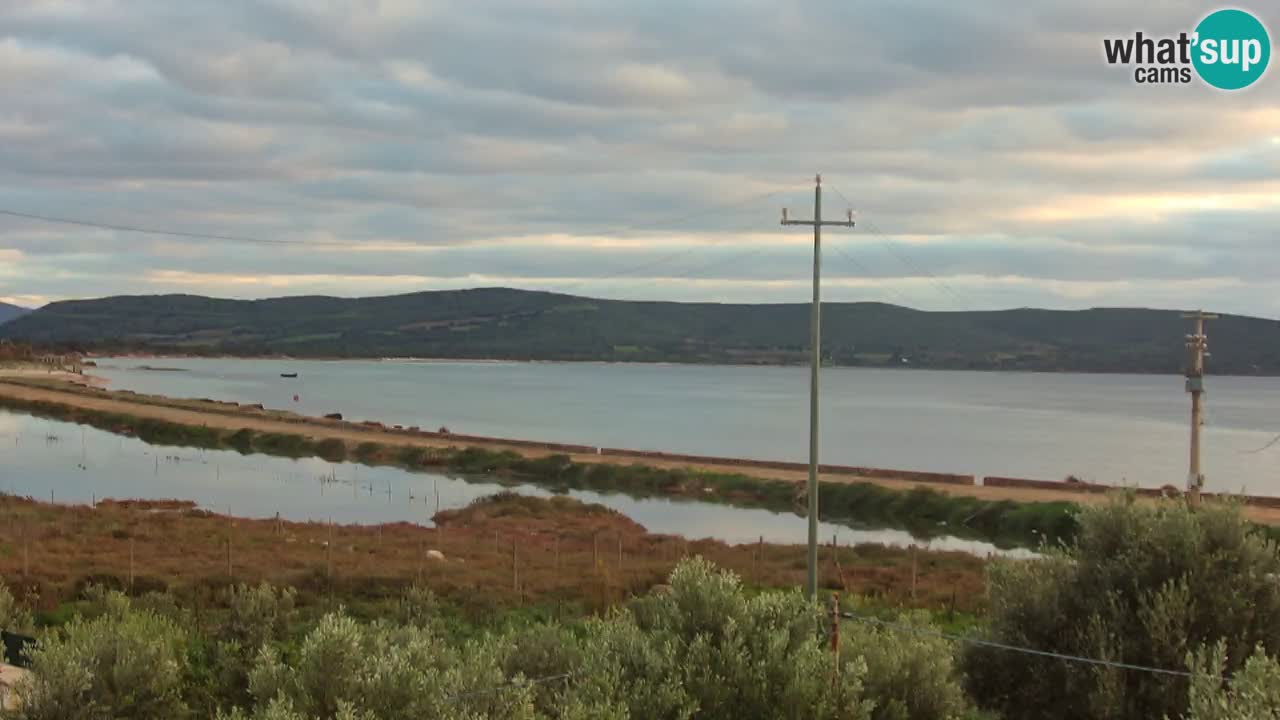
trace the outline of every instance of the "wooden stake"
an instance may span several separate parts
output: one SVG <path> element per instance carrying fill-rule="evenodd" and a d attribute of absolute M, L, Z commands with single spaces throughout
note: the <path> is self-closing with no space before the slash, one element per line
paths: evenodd
<path fill-rule="evenodd" d="M 333 522 L 330 517 L 329 520 L 327 550 L 327 555 L 326 559 L 327 565 L 327 577 L 331 582 L 333 575 L 333 547 L 334 543 L 333 530 Z"/>
<path fill-rule="evenodd" d="M 513 589 L 517 595 L 518 599 L 522 600 L 522 595 L 520 589 L 518 559 L 518 540 L 513 537 L 512 546 L 512 560 L 513 582 Z"/>
<path fill-rule="evenodd" d="M 917 546 L 913 544 L 910 548 L 911 560 L 911 598 L 913 602 L 917 599 L 917 574 L 918 570 L 917 551 Z"/>
<path fill-rule="evenodd" d="M 839 682 L 840 668 L 840 642 L 839 638 L 840 630 L 840 618 L 839 597 L 838 593 L 833 592 L 831 598 L 830 606 L 831 638 L 831 649 L 835 657 L 834 670 L 832 678 L 833 687 Z"/>
<path fill-rule="evenodd" d="M 623 540 L 622 535 L 620 532 L 617 539 L 618 565 L 619 570 L 621 570 L 623 563 Z"/>
<path fill-rule="evenodd" d="M 593 534 L 593 567 L 597 569 L 599 568 L 599 557 L 598 538 L 598 534 Z"/>
<path fill-rule="evenodd" d="M 129 542 L 129 589 L 131 595 L 134 591 L 135 565 L 135 542 L 133 537 L 131 534 Z"/>

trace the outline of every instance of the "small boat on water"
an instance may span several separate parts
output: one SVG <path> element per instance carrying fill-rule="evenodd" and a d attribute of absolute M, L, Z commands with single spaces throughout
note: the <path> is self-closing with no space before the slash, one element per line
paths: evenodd
<path fill-rule="evenodd" d="M 298 373 L 294 372 L 292 373 L 281 373 L 279 377 L 286 378 L 298 378 Z"/>

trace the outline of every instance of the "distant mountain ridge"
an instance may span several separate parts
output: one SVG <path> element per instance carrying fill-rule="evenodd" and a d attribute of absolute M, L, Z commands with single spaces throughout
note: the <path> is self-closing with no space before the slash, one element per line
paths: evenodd
<path fill-rule="evenodd" d="M 1 325 L 32 311 L 30 309 L 7 303 L 0 302 L 0 323 Z"/>
<path fill-rule="evenodd" d="M 143 351 L 207 355 L 286 355 L 308 357 L 432 357 L 537 360 L 653 361 L 785 364 L 805 362 L 809 331 L 808 304 L 732 304 L 607 300 L 499 287 L 351 299 L 319 296 L 243 301 L 185 295 L 123 296 L 53 303 L 0 326 L 0 337 L 100 352 Z M 1076 311 L 1021 309 L 998 311 L 922 311 L 880 303 L 824 303 L 824 360 L 834 365 L 1109 372 L 1180 372 L 1185 354 L 1184 336 L 1190 328 L 1177 311 L 1130 308 L 1104 308 Z M 1212 373 L 1280 375 L 1280 320 L 1226 315 L 1209 324 Z"/>

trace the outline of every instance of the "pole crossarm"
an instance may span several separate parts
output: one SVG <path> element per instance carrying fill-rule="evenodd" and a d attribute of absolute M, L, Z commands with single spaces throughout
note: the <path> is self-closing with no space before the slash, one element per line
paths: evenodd
<path fill-rule="evenodd" d="M 851 228 L 855 226 L 855 221 L 851 220 L 843 221 L 828 221 L 824 220 L 816 223 L 823 227 L 833 226 L 842 227 L 847 227 Z M 789 220 L 783 220 L 781 224 L 785 226 L 795 225 L 804 226 L 814 226 L 816 221 L 810 220 Z"/>

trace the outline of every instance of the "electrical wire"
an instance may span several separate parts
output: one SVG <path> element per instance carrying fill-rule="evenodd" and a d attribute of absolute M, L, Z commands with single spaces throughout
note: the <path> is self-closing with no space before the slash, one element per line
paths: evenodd
<path fill-rule="evenodd" d="M 860 218 L 858 225 L 867 229 L 877 236 L 887 249 L 905 266 L 917 275 L 926 276 L 941 291 L 958 300 L 964 301 L 968 299 L 960 293 L 936 274 L 914 260 L 899 248 L 897 244 L 872 221 Z M 827 185 L 834 192 L 843 199 L 847 206 L 852 208 L 852 204 L 848 197 L 834 185 Z"/>
<path fill-rule="evenodd" d="M 71 225 L 122 232 L 150 235 L 170 236 L 251 244 L 280 245 L 333 245 L 342 244 L 335 241 L 309 241 L 255 238 L 242 236 L 222 235 L 125 225 L 55 216 L 0 209 L 0 215 L 8 216 L 50 223 Z"/>
<path fill-rule="evenodd" d="M 1240 451 L 1240 454 L 1257 454 L 1266 451 L 1280 443 L 1280 435 L 1278 435 L 1263 446 L 1253 450 Z"/>
<path fill-rule="evenodd" d="M 1188 678 L 1204 677 L 1221 680 L 1221 676 L 1140 665 L 1083 656 L 1064 654 L 1012 645 L 966 636 L 945 633 L 846 612 L 841 612 L 840 616 L 845 619 L 926 637 L 931 637 L 959 643 L 968 644 L 1030 655 L 1111 668 Z"/>
<path fill-rule="evenodd" d="M 147 235 L 168 236 L 238 243 L 289 246 L 328 246 L 351 247 L 355 243 L 332 240 L 304 240 L 270 239 L 245 236 L 217 234 L 123 224 L 27 212 L 0 208 L 0 215 L 48 223 L 70 225 Z M 679 223 L 737 208 L 781 194 L 787 190 L 776 190 L 721 204 L 712 205 L 679 215 L 631 225 L 588 233 L 579 233 L 593 236 L 618 235 L 637 230 Z"/>
<path fill-rule="evenodd" d="M 871 271 L 870 268 L 838 245 L 831 245 L 832 249 L 868 277 L 881 277 Z M 888 286 L 883 286 L 882 290 L 898 301 L 899 305 L 910 308 L 911 303 L 903 294 Z"/>

